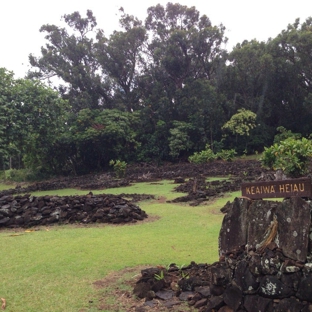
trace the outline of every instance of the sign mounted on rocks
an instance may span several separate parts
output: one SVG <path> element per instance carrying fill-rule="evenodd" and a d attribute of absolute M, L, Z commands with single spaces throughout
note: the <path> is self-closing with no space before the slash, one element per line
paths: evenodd
<path fill-rule="evenodd" d="M 294 179 L 284 180 L 248 183 L 241 183 L 242 196 L 244 196 L 252 199 L 271 198 L 308 197 L 312 197 L 312 187 L 310 178 L 302 178 L 298 179 Z"/>

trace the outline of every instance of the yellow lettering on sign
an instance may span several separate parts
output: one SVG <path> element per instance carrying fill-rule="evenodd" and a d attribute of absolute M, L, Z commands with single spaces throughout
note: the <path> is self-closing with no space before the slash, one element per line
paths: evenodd
<path fill-rule="evenodd" d="M 274 185 L 272 185 L 270 191 L 270 193 L 275 193 L 275 190 Z"/>
<path fill-rule="evenodd" d="M 299 190 L 302 192 L 304 192 L 304 183 L 299 183 Z"/>
<path fill-rule="evenodd" d="M 286 184 L 285 186 L 286 188 L 285 192 L 286 190 L 286 193 L 290 192 L 289 187 L 290 184 Z"/>
<path fill-rule="evenodd" d="M 261 194 L 259 187 L 256 187 L 256 194 Z"/>
<path fill-rule="evenodd" d="M 285 186 L 283 185 L 279 185 L 279 191 L 281 192 L 285 192 Z"/>
<path fill-rule="evenodd" d="M 298 192 L 298 188 L 297 184 L 294 184 L 293 186 L 293 190 L 294 192 Z"/>
<path fill-rule="evenodd" d="M 246 194 L 251 194 L 250 189 L 249 187 L 246 187 Z"/>
<path fill-rule="evenodd" d="M 263 189 L 264 193 L 270 193 L 270 187 L 268 186 L 263 186 Z"/>
<path fill-rule="evenodd" d="M 251 194 L 255 194 L 254 191 L 254 186 L 252 186 L 251 189 Z"/>

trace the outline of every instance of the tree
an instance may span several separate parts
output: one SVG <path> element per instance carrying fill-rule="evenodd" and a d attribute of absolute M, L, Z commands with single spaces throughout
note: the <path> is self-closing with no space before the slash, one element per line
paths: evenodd
<path fill-rule="evenodd" d="M 188 133 L 191 128 L 192 128 L 191 124 L 189 124 L 185 122 L 173 121 L 173 128 L 170 129 L 170 135 L 168 140 L 169 142 L 170 154 L 173 158 L 177 158 L 180 156 L 181 152 L 185 152 L 189 150 L 192 146 L 192 143 L 190 137 Z"/>
<path fill-rule="evenodd" d="M 205 78 L 212 79 L 219 65 L 218 60 L 222 55 L 221 43 L 225 42 L 223 25 L 218 26 L 212 26 L 210 20 L 206 15 L 200 16 L 198 11 L 193 7 L 189 8 L 178 4 L 174 4 L 169 2 L 165 8 L 159 4 L 148 9 L 148 16 L 146 19 L 145 25 L 151 38 L 148 48 L 148 52 L 152 59 L 154 68 L 161 68 L 165 71 L 168 78 L 172 81 L 176 88 L 181 89 L 187 78 L 192 77 L 193 79 L 206 77 Z"/>
<path fill-rule="evenodd" d="M 74 144 L 73 153 L 68 155 L 69 166 L 75 173 L 83 173 L 103 168 L 107 166 L 112 159 L 127 160 L 131 159 L 138 145 L 136 138 L 137 134 L 136 130 L 138 122 L 138 116 L 134 113 L 123 112 L 118 110 L 96 110 L 84 109 L 79 112 L 77 117 L 72 123 L 68 132 L 60 140 L 68 145 Z"/>
<path fill-rule="evenodd" d="M 245 137 L 245 138 L 249 137 L 250 133 L 250 131 L 256 127 L 256 119 L 257 115 L 251 111 L 243 109 L 239 109 L 236 114 L 235 114 L 223 125 L 222 130 L 228 131 L 229 132 L 233 135 L 235 136 L 235 141 L 237 146 L 237 144 L 238 136 Z M 245 151 L 247 148 L 247 141 L 246 139 L 245 146 Z"/>
<path fill-rule="evenodd" d="M 16 111 L 14 109 L 14 105 L 12 104 L 13 96 L 14 77 L 13 73 L 8 71 L 4 68 L 0 68 L 0 161 L 2 165 L 0 170 L 5 169 L 5 165 L 9 157 L 15 152 L 16 148 L 14 140 L 14 123 Z"/>
<path fill-rule="evenodd" d="M 312 69 L 311 60 L 312 38 L 312 18 L 308 18 L 305 22 L 301 23 L 299 19 L 290 25 L 268 44 L 274 61 L 274 73 L 271 85 L 270 100 L 272 104 L 269 122 L 275 127 L 283 126 L 294 132 L 302 133 L 304 136 L 310 134 L 312 129 L 310 121 L 312 116 Z"/>
<path fill-rule="evenodd" d="M 34 169 L 43 168 L 46 170 L 54 170 L 55 161 L 53 154 L 54 145 L 58 137 L 65 131 L 66 119 L 67 102 L 61 99 L 58 93 L 45 85 L 38 81 L 26 79 L 19 79 L 15 80 L 13 74 L 2 68 L 0 71 L 0 117 L 1 121 L 0 128 L 1 137 L 0 142 L 0 156 L 4 159 L 22 156 L 23 163 L 28 167 Z"/>
<path fill-rule="evenodd" d="M 116 106 L 129 111 L 138 108 L 139 97 L 139 93 L 137 88 L 140 64 L 143 62 L 142 49 L 146 39 L 146 31 L 141 22 L 133 17 L 125 14 L 123 14 L 120 20 L 121 23 L 126 30 L 124 31 L 115 31 L 108 40 L 104 35 L 102 31 L 99 31 L 97 37 L 96 52 L 96 56 L 103 72 L 111 78 L 115 85 L 114 90 L 114 95 Z"/>
<path fill-rule="evenodd" d="M 97 23 L 92 11 L 88 10 L 85 18 L 82 17 L 78 11 L 71 14 L 64 15 L 63 19 L 67 25 L 72 30 L 72 34 L 68 33 L 67 29 L 53 25 L 44 25 L 40 28 L 40 32 L 46 33 L 45 39 L 49 40 L 46 46 L 41 48 L 41 57 L 36 57 L 30 54 L 29 58 L 33 71 L 29 72 L 28 77 L 48 80 L 54 77 L 61 79 L 64 83 L 59 86 L 59 91 L 65 99 L 69 99 L 73 111 L 76 112 L 83 108 L 99 109 L 100 108 L 111 107 L 111 99 L 109 79 L 99 71 L 99 64 L 95 57 L 94 44 L 95 28 Z"/>
<path fill-rule="evenodd" d="M 265 42 L 259 42 L 255 40 L 245 41 L 241 44 L 237 44 L 233 50 L 229 55 L 229 64 L 226 69 L 226 74 L 223 82 L 226 84 L 223 87 L 234 110 L 240 108 L 244 108 L 253 111 L 258 115 L 262 115 L 265 108 L 267 109 L 267 102 L 268 92 L 274 69 L 273 58 Z"/>
<path fill-rule="evenodd" d="M 68 103 L 61 98 L 57 92 L 38 81 L 26 79 L 17 79 L 12 90 L 14 96 L 12 102 L 14 111 L 16 112 L 14 122 L 14 143 L 23 157 L 23 162 L 27 167 L 35 169 L 41 168 L 47 171 L 55 171 L 58 166 L 58 160 L 54 158 L 57 139 L 66 131 L 66 123 L 67 119 L 66 112 L 69 108 Z"/>

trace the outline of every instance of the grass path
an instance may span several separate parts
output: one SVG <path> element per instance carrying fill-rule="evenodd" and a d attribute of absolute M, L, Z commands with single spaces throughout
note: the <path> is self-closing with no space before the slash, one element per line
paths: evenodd
<path fill-rule="evenodd" d="M 0 230 L 0 297 L 7 299 L 7 312 L 31 312 L 96 311 L 97 300 L 100 290 L 95 289 L 91 283 L 106 276 L 110 272 L 139 265 L 167 265 L 172 262 L 179 264 L 186 264 L 193 260 L 198 263 L 205 262 L 211 263 L 218 259 L 217 243 L 220 226 L 223 216 L 218 211 L 228 200 L 232 200 L 238 193 L 228 198 L 221 199 L 210 205 L 193 207 L 186 205 L 163 203 L 156 200 L 140 202 L 139 206 L 152 216 L 160 216 L 157 221 L 123 226 L 99 225 L 85 227 L 73 226 L 53 226 L 32 232 L 5 230 Z M 173 186 L 168 180 L 161 184 L 137 184 L 131 187 L 107 190 L 106 193 L 147 193 L 165 197 L 169 199 L 182 195 L 171 192 Z M 78 191 L 63 190 L 56 192 L 70 195 Z M 84 190 L 83 194 L 89 193 Z M 104 191 L 94 191 L 98 193 Z"/>

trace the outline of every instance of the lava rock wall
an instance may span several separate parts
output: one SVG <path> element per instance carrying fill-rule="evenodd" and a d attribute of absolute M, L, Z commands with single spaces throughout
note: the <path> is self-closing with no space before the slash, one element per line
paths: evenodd
<path fill-rule="evenodd" d="M 14 197 L 13 195 L 5 195 L 0 198 L 0 227 L 7 227 L 11 228 L 18 227 L 28 227 L 42 225 L 48 225 L 54 223 L 66 224 L 69 223 L 91 223 L 95 222 L 100 223 L 120 223 L 135 222 L 138 220 L 142 220 L 147 217 L 147 214 L 137 206 L 126 200 L 118 196 L 110 195 L 89 195 L 83 196 L 43 196 L 37 197 L 29 195 L 19 195 Z"/>

